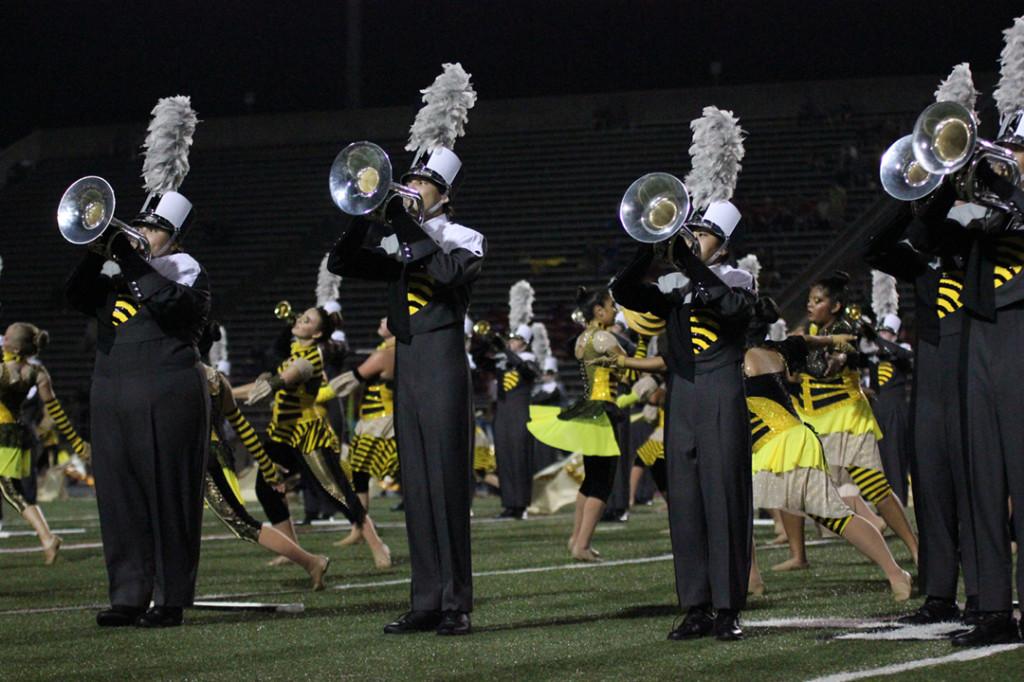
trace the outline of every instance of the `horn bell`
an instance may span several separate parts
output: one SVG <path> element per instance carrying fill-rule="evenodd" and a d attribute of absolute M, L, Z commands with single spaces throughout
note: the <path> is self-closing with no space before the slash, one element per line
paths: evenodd
<path fill-rule="evenodd" d="M 655 172 L 640 177 L 629 186 L 620 203 L 619 216 L 621 224 L 629 236 L 635 240 L 645 243 L 656 243 L 669 239 L 683 228 L 690 214 L 692 204 L 686 187 L 679 179 L 669 173 Z"/>
<path fill-rule="evenodd" d="M 880 181 L 884 189 L 890 196 L 903 201 L 912 201 L 925 197 L 936 189 L 942 183 L 943 175 L 928 172 L 918 161 L 913 151 L 913 135 L 906 135 L 891 145 L 882 157 L 879 171 Z"/>
<path fill-rule="evenodd" d="M 380 206 L 388 196 L 392 183 L 392 165 L 386 152 L 374 143 L 364 141 L 350 144 L 340 151 L 331 166 L 329 177 L 329 187 L 332 199 L 343 212 L 352 215 L 367 215 Z"/>
<path fill-rule="evenodd" d="M 918 162 L 927 172 L 945 175 L 956 172 L 969 162 L 974 152 L 978 137 L 977 124 L 972 113 L 961 105 L 954 102 L 938 102 L 929 106 L 919 116 L 913 128 L 913 153 Z"/>

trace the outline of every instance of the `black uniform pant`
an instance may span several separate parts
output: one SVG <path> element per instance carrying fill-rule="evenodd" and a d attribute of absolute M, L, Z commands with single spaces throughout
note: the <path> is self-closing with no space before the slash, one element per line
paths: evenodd
<path fill-rule="evenodd" d="M 465 355 L 462 324 L 413 336 L 410 343 L 397 343 L 396 354 L 395 426 L 411 565 L 411 605 L 414 610 L 448 610 L 468 612 L 472 610 L 472 576 L 470 542 L 470 507 L 472 491 L 472 415 L 470 374 Z"/>
<path fill-rule="evenodd" d="M 978 573 L 978 608 L 982 611 L 1002 611 L 1011 609 L 1012 593 L 1012 573 L 1008 497 L 1012 500 L 1014 526 L 1019 529 L 1024 527 L 1024 401 L 1020 390 L 1024 385 L 1024 303 L 998 310 L 996 323 L 972 318 L 968 319 L 966 382 L 966 438 Z M 1024 594 L 1024 551 L 1017 556 L 1017 595 Z"/>
<path fill-rule="evenodd" d="M 977 595 L 978 588 L 970 504 L 962 439 L 962 384 L 961 335 L 942 336 L 937 346 L 922 341 L 917 348 L 914 396 L 914 446 L 911 468 L 914 490 L 914 506 L 919 534 L 919 581 L 925 594 L 935 598 L 952 599 L 957 597 L 958 568 L 962 563 L 966 595 Z"/>
<path fill-rule="evenodd" d="M 616 433 L 616 439 L 620 446 L 620 455 L 616 461 L 615 475 L 611 491 L 607 501 L 609 509 L 615 512 L 623 512 L 629 509 L 629 496 L 630 476 L 634 457 L 629 448 L 631 427 L 628 412 L 624 412 L 613 423 Z"/>
<path fill-rule="evenodd" d="M 529 420 L 529 404 L 530 392 L 527 387 L 498 398 L 494 422 L 494 443 L 502 506 L 507 509 L 525 509 L 531 502 L 533 470 L 532 453 L 534 439 L 525 426 Z"/>
<path fill-rule="evenodd" d="M 907 500 L 909 455 L 911 449 L 909 408 L 905 394 L 905 385 L 901 384 L 887 390 L 881 390 L 873 405 L 874 412 L 884 437 L 878 443 L 881 458 L 886 479 L 893 491 L 904 504 Z"/>
<path fill-rule="evenodd" d="M 745 603 L 748 581 L 752 527 L 752 488 L 750 431 L 740 363 L 735 363 L 698 375 L 691 381 L 673 374 L 669 376 L 665 431 L 669 518 L 678 599 L 683 608 L 709 604 L 718 609 L 742 609 Z"/>
<path fill-rule="evenodd" d="M 104 554 L 108 570 L 110 602 L 114 605 L 144 608 L 152 602 L 158 606 L 183 607 L 192 604 L 199 560 L 205 472 L 210 430 L 210 402 L 206 380 L 201 368 L 171 369 L 124 364 L 119 371 L 94 374 L 91 390 L 91 427 L 95 484 Z"/>

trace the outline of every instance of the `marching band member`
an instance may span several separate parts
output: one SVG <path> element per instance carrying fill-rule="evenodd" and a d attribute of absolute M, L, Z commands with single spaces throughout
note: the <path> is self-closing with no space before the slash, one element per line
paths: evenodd
<path fill-rule="evenodd" d="M 535 385 L 530 400 L 530 405 L 543 405 L 564 408 L 569 404 L 564 387 L 558 378 L 558 361 L 553 355 L 549 355 L 542 360 L 542 374 L 539 381 Z M 534 439 L 533 440 L 532 476 L 564 457 L 566 453 Z"/>
<path fill-rule="evenodd" d="M 366 243 L 370 224 L 366 219 L 354 219 L 335 245 L 330 262 L 331 271 L 344 276 L 388 282 L 388 325 L 396 338 L 395 425 L 412 568 L 411 609 L 384 628 L 389 635 L 433 630 L 442 635 L 462 635 L 471 632 L 472 588 L 470 525 L 472 434 L 472 389 L 464 342 L 463 327 L 471 289 L 480 272 L 487 244 L 482 234 L 452 221 L 452 185 L 462 164 L 451 148 L 463 133 L 468 109 L 475 104 L 476 94 L 460 64 L 444 64 L 444 72 L 424 92 L 425 104 L 413 124 L 408 149 L 417 151 L 416 161 L 402 181 L 420 195 L 426 216 L 422 225 L 411 217 L 400 202 L 391 200 L 384 211 L 393 233 L 375 243 Z"/>
<path fill-rule="evenodd" d="M 1024 421 L 1024 402 L 1020 398 L 1020 388 L 1024 383 L 1024 363 L 1020 351 L 1024 338 L 1024 244 L 1020 215 L 1024 214 L 1024 195 L 1019 178 L 1024 177 L 1024 17 L 1018 17 L 1004 33 L 1005 43 L 1001 56 L 1001 78 L 993 96 L 1002 120 L 996 143 L 1009 151 L 1015 167 L 1003 177 L 985 163 L 979 165 L 978 176 L 1004 204 L 986 212 L 977 225 L 965 271 L 963 296 L 967 315 L 965 338 L 965 437 L 979 576 L 977 613 L 972 614 L 972 629 L 953 638 L 954 646 L 975 646 L 1019 641 L 1020 633 L 1012 609 L 1013 573 L 1010 528 L 1024 529 L 1024 440 L 1020 436 L 1020 426 Z M 1016 583 L 1018 598 L 1024 593 L 1024 554 L 1018 551 Z"/>
<path fill-rule="evenodd" d="M 674 255 L 678 272 L 662 277 L 657 285 L 643 282 L 655 258 L 652 245 L 642 244 L 634 261 L 613 280 L 614 299 L 631 310 L 650 313 L 667 320 L 664 353 L 668 369 L 665 441 L 670 526 L 679 603 L 687 612 L 682 624 L 670 632 L 669 639 L 684 640 L 714 634 L 720 641 L 742 638 L 738 617 L 746 599 L 752 531 L 750 466 L 751 447 L 741 365 L 744 341 L 753 306 L 750 274 L 721 264 L 741 215 L 730 201 L 743 155 L 742 130 L 731 113 L 707 106 L 702 117 L 691 123 L 693 168 L 685 181 L 702 216 L 691 228 L 696 237 L 695 254 L 677 240 Z"/>
<path fill-rule="evenodd" d="M 864 258 L 871 266 L 915 286 L 914 376 L 912 410 L 914 448 L 910 461 L 915 517 L 920 537 L 919 586 L 926 599 L 917 611 L 900 619 L 905 624 L 923 624 L 961 619 L 957 600 L 958 573 L 961 565 L 969 609 L 976 606 L 978 584 L 972 515 L 961 430 L 964 398 L 961 388 L 963 366 L 961 349 L 965 316 L 963 306 L 964 270 L 970 239 L 964 228 L 981 207 L 965 203 L 955 207 L 951 183 L 942 183 L 936 193 L 912 206 L 893 201 L 879 229 L 869 239 Z M 958 64 L 936 90 L 936 102 L 955 101 L 973 113 L 978 92 L 974 87 L 968 63 Z"/>
<path fill-rule="evenodd" d="M 197 118 L 186 96 L 161 99 L 153 111 L 143 172 L 150 198 L 132 225 L 148 240 L 153 260 L 146 261 L 122 232 L 110 229 L 110 251 L 121 272 L 113 278 L 101 274 L 105 258 L 91 249 L 67 281 L 66 295 L 71 307 L 98 320 L 98 339 L 91 394 L 93 462 L 111 605 L 96 616 L 100 626 L 163 627 L 181 625 L 183 610 L 193 599 L 200 546 L 203 480 L 209 442 L 210 395 L 196 348 L 211 305 L 206 271 L 190 256 L 181 251 L 181 239 L 192 204 L 176 191 L 188 169 L 187 156 Z"/>
<path fill-rule="evenodd" d="M 540 374 L 537 358 L 529 349 L 533 339 L 533 331 L 530 325 L 533 315 L 534 290 L 526 280 L 520 280 L 509 289 L 509 338 L 494 353 L 495 366 L 498 371 L 497 390 L 493 427 L 494 431 L 494 448 L 503 509 L 498 518 L 526 519 L 526 510 L 530 503 L 533 473 L 532 460 L 533 440 L 527 429 L 530 401 L 534 383 Z"/>
<path fill-rule="evenodd" d="M 56 560 L 62 541 L 60 537 L 52 533 L 40 507 L 28 501 L 20 480 L 31 474 L 32 438 L 28 427 L 19 421 L 22 404 L 33 387 L 37 389 L 49 413 L 73 446 L 82 445 L 81 454 L 87 453 L 87 447 L 72 427 L 53 391 L 49 375 L 43 365 L 32 360 L 45 346 L 49 338 L 47 333 L 28 323 L 14 323 L 8 327 L 3 337 L 3 361 L 0 365 L 0 495 L 19 512 L 34 530 L 41 544 L 46 565 L 52 565 Z"/>

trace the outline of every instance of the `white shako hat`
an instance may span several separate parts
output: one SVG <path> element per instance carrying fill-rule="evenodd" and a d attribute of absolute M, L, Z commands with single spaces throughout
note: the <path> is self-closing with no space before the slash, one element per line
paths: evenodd
<path fill-rule="evenodd" d="M 543 372 L 551 372 L 558 373 L 558 366 L 557 359 L 553 356 L 548 356 L 543 363 Z"/>
<path fill-rule="evenodd" d="M 526 324 L 519 324 L 509 336 L 509 338 L 517 338 L 523 341 L 528 345 L 533 341 L 533 332 L 530 326 Z"/>
<path fill-rule="evenodd" d="M 705 228 L 724 240 L 729 240 L 734 232 L 741 218 L 740 210 L 730 201 L 717 201 L 710 204 L 698 221 L 691 222 L 691 229 Z"/>
<path fill-rule="evenodd" d="M 883 316 L 881 322 L 878 327 L 879 330 L 886 330 L 890 331 L 894 334 L 899 334 L 901 327 L 901 320 L 899 316 L 892 313 L 888 313 Z"/>
<path fill-rule="evenodd" d="M 152 200 L 147 202 L 142 211 L 131 223 L 136 226 L 145 225 L 162 228 L 176 234 L 183 228 L 191 214 L 192 204 L 186 197 L 175 191 L 169 191 L 161 196 L 153 195 Z M 157 204 L 151 208 L 147 207 L 153 203 Z"/>
<path fill-rule="evenodd" d="M 145 152 L 142 173 L 144 188 L 148 194 L 141 213 L 132 221 L 132 225 L 147 225 L 167 230 L 178 236 L 186 225 L 191 213 L 192 203 L 177 191 L 190 170 L 188 157 L 198 119 L 196 113 L 191 107 L 189 96 L 178 96 L 160 98 L 150 113 L 152 117 L 147 129 L 148 133 L 143 145 Z"/>
<path fill-rule="evenodd" d="M 1001 126 L 997 141 L 1003 144 L 1024 148 L 1024 16 L 1015 18 L 1013 25 L 1004 31 L 1004 45 L 1000 57 L 1000 80 L 993 94 L 1000 117 Z"/>
<path fill-rule="evenodd" d="M 439 147 L 434 149 L 425 163 L 413 167 L 402 177 L 401 182 L 406 183 L 413 178 L 422 178 L 432 182 L 446 192 L 451 188 L 462 165 L 461 160 L 452 150 L 445 147 Z"/>
<path fill-rule="evenodd" d="M 444 192 L 448 192 L 461 168 L 461 161 L 453 151 L 456 139 L 464 135 L 469 111 L 475 104 L 477 95 L 470 81 L 471 77 L 459 63 L 444 63 L 441 72 L 431 85 L 421 91 L 423 104 L 410 129 L 410 138 L 404 149 L 415 152 L 412 168 L 400 178 L 403 183 L 414 177 L 424 178 L 438 185 Z"/>

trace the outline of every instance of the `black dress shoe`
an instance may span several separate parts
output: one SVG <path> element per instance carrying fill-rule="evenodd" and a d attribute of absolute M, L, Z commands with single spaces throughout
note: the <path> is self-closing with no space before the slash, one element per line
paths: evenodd
<path fill-rule="evenodd" d="M 712 629 L 712 633 L 717 640 L 722 641 L 736 641 L 743 639 L 743 633 L 739 623 L 739 613 L 737 610 L 725 609 L 719 609 L 715 617 Z"/>
<path fill-rule="evenodd" d="M 96 618 L 97 625 L 101 627 L 122 627 L 134 625 L 139 616 L 145 612 L 145 608 L 114 605 L 109 609 L 104 610 L 97 613 Z"/>
<path fill-rule="evenodd" d="M 707 636 L 711 631 L 714 624 L 708 607 L 699 606 L 690 607 L 682 623 L 668 634 L 668 639 L 675 641 L 696 639 Z"/>
<path fill-rule="evenodd" d="M 975 625 L 966 631 L 953 637 L 951 641 L 953 645 L 958 647 L 983 646 L 996 644 L 1015 643 L 1021 640 L 1017 622 L 1013 619 L 1011 611 L 1001 611 L 999 612 L 977 612 Z"/>
<path fill-rule="evenodd" d="M 154 606 L 138 617 L 134 624 L 141 628 L 155 628 L 174 627 L 182 625 L 183 619 L 183 608 L 179 607 L 158 606 Z"/>
<path fill-rule="evenodd" d="M 464 612 L 454 611 L 445 611 L 441 621 L 436 630 L 436 635 L 447 636 L 467 635 L 471 633 L 471 624 L 469 614 Z"/>
<path fill-rule="evenodd" d="M 391 511 L 404 511 L 405 507 L 404 506 L 404 500 L 402 500 L 395 505 L 390 508 Z"/>
<path fill-rule="evenodd" d="M 908 625 L 919 625 L 946 622 L 955 622 L 960 620 L 960 612 L 955 600 L 927 597 L 923 605 L 916 611 L 897 619 L 897 623 Z"/>
<path fill-rule="evenodd" d="M 420 611 L 412 610 L 407 612 L 392 622 L 384 626 L 384 632 L 387 634 L 407 634 L 435 630 L 442 621 L 442 614 L 438 611 Z"/>

